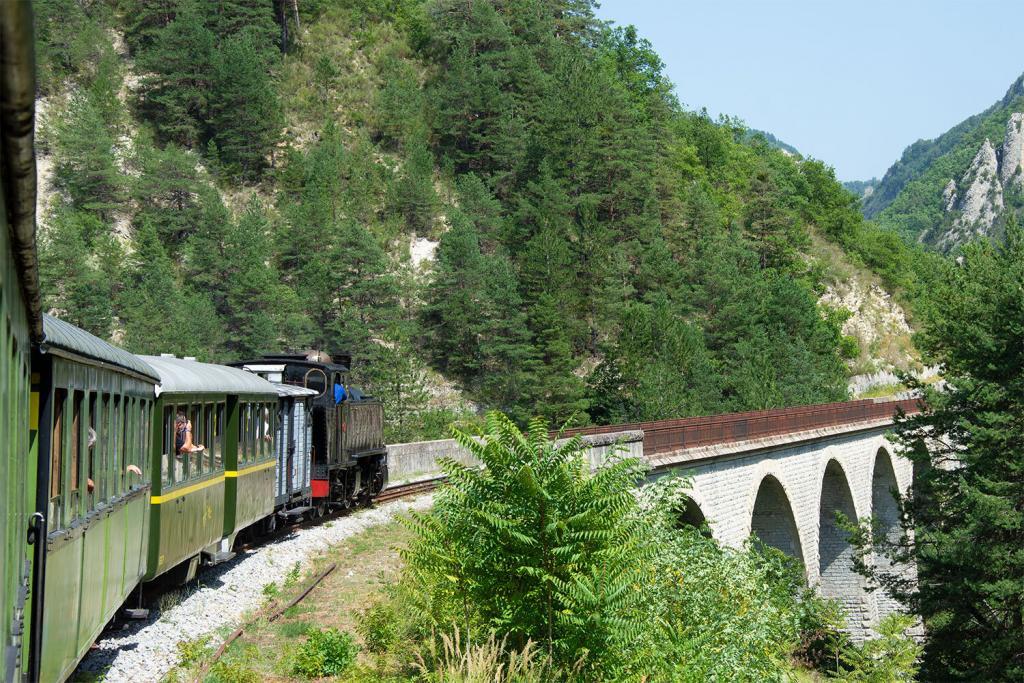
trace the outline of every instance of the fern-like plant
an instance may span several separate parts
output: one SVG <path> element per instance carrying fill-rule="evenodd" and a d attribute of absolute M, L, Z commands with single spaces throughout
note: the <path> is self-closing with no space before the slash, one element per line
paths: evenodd
<path fill-rule="evenodd" d="M 525 433 L 504 415 L 494 412 L 487 416 L 483 433 L 475 436 L 456 430 L 455 439 L 477 457 L 484 467 L 467 467 L 449 460 L 443 464 L 449 483 L 436 493 L 433 511 L 413 515 L 408 523 L 415 536 L 405 553 L 408 568 L 423 584 L 435 622 L 444 630 L 457 623 L 466 647 L 496 631 L 517 651 L 535 642 L 557 667 L 574 670 L 582 657 L 590 670 L 620 670 L 644 632 L 647 577 L 654 551 L 633 491 L 644 470 L 636 459 L 616 457 L 592 472 L 579 437 L 557 442 L 550 440 L 545 422 L 534 419 Z"/>

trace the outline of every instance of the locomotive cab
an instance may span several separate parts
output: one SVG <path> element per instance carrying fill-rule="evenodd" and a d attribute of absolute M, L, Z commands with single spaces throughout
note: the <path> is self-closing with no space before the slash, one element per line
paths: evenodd
<path fill-rule="evenodd" d="M 349 384 L 349 356 L 335 356 L 347 364 L 339 363 L 330 355 L 320 352 L 295 355 L 270 355 L 254 360 L 238 362 L 234 365 L 285 386 L 299 387 L 309 390 L 310 398 L 311 441 L 310 445 L 311 491 L 314 506 L 322 510 L 325 506 L 346 507 L 359 503 L 367 503 L 383 489 L 387 481 L 387 456 L 383 436 L 383 407 L 379 399 L 365 394 Z"/>

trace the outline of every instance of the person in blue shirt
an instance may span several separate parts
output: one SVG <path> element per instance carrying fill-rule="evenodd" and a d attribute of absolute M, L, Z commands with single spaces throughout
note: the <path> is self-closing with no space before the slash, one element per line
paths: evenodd
<path fill-rule="evenodd" d="M 340 383 L 335 383 L 334 388 L 334 399 L 336 404 L 339 404 L 348 397 L 344 386 Z"/>

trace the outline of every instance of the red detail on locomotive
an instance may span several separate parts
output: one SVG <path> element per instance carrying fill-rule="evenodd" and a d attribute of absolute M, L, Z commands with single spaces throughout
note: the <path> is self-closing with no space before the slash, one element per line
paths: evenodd
<path fill-rule="evenodd" d="M 324 480 L 312 479 L 312 497 L 317 498 L 324 498 L 329 497 L 330 488 L 328 480 Z"/>

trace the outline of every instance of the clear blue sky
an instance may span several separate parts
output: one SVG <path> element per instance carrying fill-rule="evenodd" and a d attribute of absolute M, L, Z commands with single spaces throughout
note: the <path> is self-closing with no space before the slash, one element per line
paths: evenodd
<path fill-rule="evenodd" d="M 620 25 L 634 24 L 661 55 L 680 100 L 690 109 L 706 107 L 713 116 L 723 113 L 740 117 L 750 126 L 768 131 L 807 154 L 833 165 L 842 181 L 880 177 L 908 145 L 921 138 L 932 138 L 998 100 L 1024 68 L 1024 0 L 864 0 L 856 3 L 825 0 L 604 0 L 597 15 Z"/>

